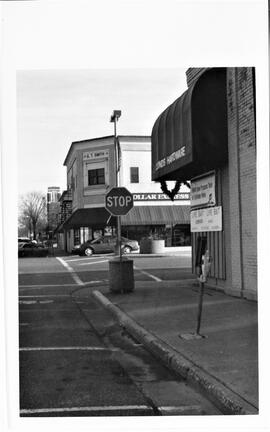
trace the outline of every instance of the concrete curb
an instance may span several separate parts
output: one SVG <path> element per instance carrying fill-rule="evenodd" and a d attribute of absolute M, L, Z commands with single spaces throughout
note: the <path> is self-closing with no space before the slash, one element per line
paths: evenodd
<path fill-rule="evenodd" d="M 127 330 L 134 338 L 140 342 L 155 356 L 166 366 L 182 378 L 183 378 L 191 385 L 204 393 L 207 398 L 212 401 L 223 414 L 239 415 L 248 414 L 258 414 L 256 408 L 229 389 L 219 381 L 196 365 L 187 358 L 141 326 L 118 307 L 109 300 L 99 291 L 93 291 L 92 296 L 118 320 L 119 324 Z"/>

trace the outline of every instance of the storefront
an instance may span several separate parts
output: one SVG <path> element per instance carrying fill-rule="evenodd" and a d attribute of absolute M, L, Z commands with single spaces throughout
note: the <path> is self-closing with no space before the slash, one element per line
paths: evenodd
<path fill-rule="evenodd" d="M 208 249 L 212 260 L 211 269 L 208 283 L 216 288 L 238 296 L 256 299 L 257 295 L 256 207 L 256 140 L 255 109 L 255 72 L 253 68 L 192 68 L 187 71 L 188 90 L 166 109 L 157 119 L 152 129 L 152 180 L 165 182 L 169 180 L 190 181 L 191 189 L 191 210 L 192 256 L 193 270 L 196 274 L 202 252 Z"/>
<path fill-rule="evenodd" d="M 152 237 L 165 240 L 165 246 L 190 246 L 191 242 L 190 232 L 189 203 L 190 196 L 189 191 L 185 187 L 180 190 L 173 203 L 161 190 L 159 185 L 151 180 L 151 138 L 144 136 L 118 136 L 118 147 L 121 154 L 121 165 L 119 175 L 119 186 L 124 186 L 133 194 L 134 206 L 128 214 L 122 217 L 122 235 L 131 239 L 140 241 L 145 237 Z M 116 233 L 116 221 L 105 208 L 105 197 L 108 192 L 116 184 L 115 159 L 115 144 L 113 136 L 109 136 L 82 141 L 73 142 L 69 150 L 64 163 L 67 168 L 67 185 L 70 195 L 72 211 L 59 228 L 64 238 L 65 251 L 71 252 L 73 247 L 89 239 L 93 239 L 100 235 L 111 235 Z"/>

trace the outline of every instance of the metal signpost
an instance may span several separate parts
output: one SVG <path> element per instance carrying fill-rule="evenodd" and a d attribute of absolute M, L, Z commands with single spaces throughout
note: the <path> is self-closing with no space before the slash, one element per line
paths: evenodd
<path fill-rule="evenodd" d="M 122 260 L 121 233 L 121 216 L 125 215 L 133 208 L 133 196 L 125 187 L 113 187 L 108 193 L 105 198 L 105 207 L 112 215 L 117 216 L 118 222 L 118 230 L 117 234 L 118 236 L 119 258 L 115 256 L 115 259 L 109 261 L 109 284 L 111 292 L 124 293 L 133 291 L 134 287 L 133 261 L 128 259 Z"/>
<path fill-rule="evenodd" d="M 118 244 L 119 249 L 120 261 L 122 259 L 121 236 L 121 216 L 125 215 L 132 209 L 133 205 L 133 195 L 124 187 L 113 187 L 107 194 L 105 198 L 105 207 L 113 216 L 117 216 L 118 220 L 117 228 Z"/>
<path fill-rule="evenodd" d="M 200 291 L 198 303 L 196 333 L 189 333 L 180 335 L 181 338 L 189 340 L 190 339 L 198 339 L 206 337 L 200 333 L 202 312 L 204 291 L 204 286 L 207 281 L 211 266 L 211 256 L 210 258 L 206 237 L 206 232 L 215 232 L 222 231 L 222 206 L 217 206 L 216 193 L 216 181 L 214 172 L 211 172 L 192 180 L 191 181 L 191 189 L 190 193 L 191 209 L 190 215 L 191 221 L 191 233 L 203 233 L 201 237 L 197 237 L 196 256 L 196 266 L 198 269 L 198 279 L 200 287 Z"/>

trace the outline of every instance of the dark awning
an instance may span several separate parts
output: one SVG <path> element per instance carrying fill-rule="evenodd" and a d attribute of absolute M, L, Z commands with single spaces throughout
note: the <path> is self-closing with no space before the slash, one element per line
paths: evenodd
<path fill-rule="evenodd" d="M 205 71 L 189 89 L 160 115 L 154 124 L 151 137 L 152 145 L 152 179 L 156 181 L 165 180 L 188 180 L 207 171 L 213 170 L 223 165 L 227 160 L 227 128 L 226 83 L 226 68 L 213 68 Z"/>
<path fill-rule="evenodd" d="M 167 206 L 134 206 L 129 212 L 129 213 L 121 218 L 122 225 L 149 225 L 186 224 L 190 224 L 190 206 Z"/>
<path fill-rule="evenodd" d="M 101 229 L 108 225 L 116 225 L 115 219 L 104 207 L 102 208 L 96 208 L 78 209 L 64 222 L 63 227 L 64 229 L 84 227 L 93 227 L 97 229 Z"/>

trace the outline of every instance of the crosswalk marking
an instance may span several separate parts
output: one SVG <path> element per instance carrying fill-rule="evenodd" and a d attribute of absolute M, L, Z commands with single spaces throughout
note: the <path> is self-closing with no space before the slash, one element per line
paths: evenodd
<path fill-rule="evenodd" d="M 62 258 L 58 257 L 55 258 L 70 272 L 71 276 L 78 286 L 79 285 L 84 285 L 84 282 L 81 280 L 72 267 L 69 266 Z"/>

